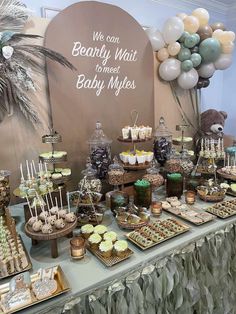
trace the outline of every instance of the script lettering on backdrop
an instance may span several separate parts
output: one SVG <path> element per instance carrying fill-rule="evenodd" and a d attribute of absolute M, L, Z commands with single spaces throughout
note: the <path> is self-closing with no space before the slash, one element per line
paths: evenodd
<path fill-rule="evenodd" d="M 138 54 L 137 50 L 124 48 L 120 47 L 122 43 L 119 37 L 114 36 L 111 34 L 103 34 L 102 32 L 94 31 L 91 35 L 94 45 L 94 46 L 85 47 L 81 41 L 75 41 L 72 50 L 72 56 L 75 57 L 96 58 L 97 63 L 94 69 L 94 77 L 89 77 L 83 73 L 79 74 L 77 79 L 76 86 L 77 89 L 85 88 L 86 89 L 93 89 L 98 97 L 99 97 L 104 89 L 109 89 L 114 91 L 115 96 L 119 96 L 121 89 L 135 89 L 136 85 L 135 80 L 126 76 L 122 74 L 122 65 L 114 66 L 109 63 L 116 61 L 122 61 L 126 63 L 135 63 L 138 59 Z M 110 47 L 107 47 L 107 43 L 115 45 L 115 51 L 111 51 Z M 107 75 L 106 79 L 101 79 L 98 73 L 106 73 Z M 97 43 L 103 44 L 99 47 L 98 47 Z"/>
<path fill-rule="evenodd" d="M 139 119 L 138 123 L 153 126 L 154 118 L 154 107 L 153 90 L 154 86 L 153 51 L 147 35 L 135 19 L 119 7 L 95 1 L 80 1 L 61 11 L 50 23 L 47 30 L 45 46 L 61 53 L 76 67 L 77 71 L 71 71 L 47 60 L 47 69 L 54 126 L 63 137 L 62 147 L 68 154 L 67 166 L 72 168 L 72 183 L 76 189 L 80 176 L 80 171 L 84 168 L 84 164 L 88 154 L 88 146 L 87 141 L 93 132 L 95 127 L 96 121 L 100 121 L 106 134 L 113 140 L 112 155 L 119 154 L 122 150 L 130 148 L 125 145 L 120 144 L 116 140 L 120 133 L 123 126 L 131 123 L 130 112 L 135 108 L 139 113 Z M 152 150 L 152 142 L 140 145 L 140 149 Z"/>

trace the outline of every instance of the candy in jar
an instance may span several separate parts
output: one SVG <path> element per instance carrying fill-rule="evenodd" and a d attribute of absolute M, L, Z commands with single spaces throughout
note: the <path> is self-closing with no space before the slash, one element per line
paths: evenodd
<path fill-rule="evenodd" d="M 96 128 L 94 132 L 88 141 L 89 146 L 90 150 L 90 156 L 92 165 L 94 169 L 96 169 L 98 178 L 103 179 L 107 176 L 108 168 L 111 162 L 111 146 L 112 140 L 109 139 L 104 133 L 102 129 L 102 126 L 100 122 L 96 122 Z"/>
<path fill-rule="evenodd" d="M 169 159 L 171 151 L 172 143 L 172 135 L 165 125 L 165 122 L 163 117 L 161 117 L 159 123 L 159 125 L 156 130 L 154 134 L 154 142 L 153 147 L 154 155 L 156 159 L 160 164 L 162 166 L 164 166 L 165 162 Z"/>

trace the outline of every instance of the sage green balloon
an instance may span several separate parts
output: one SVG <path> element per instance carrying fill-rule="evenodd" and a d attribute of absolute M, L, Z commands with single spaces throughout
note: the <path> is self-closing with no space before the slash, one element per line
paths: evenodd
<path fill-rule="evenodd" d="M 201 56 L 204 63 L 209 63 L 214 62 L 217 60 L 221 53 L 221 47 L 220 43 L 217 39 L 213 38 L 207 38 L 200 43 L 199 48 L 199 52 Z"/>
<path fill-rule="evenodd" d="M 184 41 L 184 44 L 186 48 L 193 48 L 197 43 L 197 39 L 194 35 L 190 35 L 186 37 Z"/>
<path fill-rule="evenodd" d="M 186 60 L 181 63 L 181 67 L 182 71 L 186 72 L 190 71 L 193 67 L 193 64 L 191 60 Z"/>
<path fill-rule="evenodd" d="M 191 53 L 189 49 L 187 48 L 181 48 L 181 49 L 178 55 L 178 59 L 183 62 L 184 61 L 190 59 L 191 55 Z"/>
<path fill-rule="evenodd" d="M 195 33 L 195 34 L 190 35 L 193 36 L 195 38 L 196 42 L 197 45 L 200 41 L 200 37 L 199 34 Z"/>
<path fill-rule="evenodd" d="M 188 31 L 187 33 L 186 30 L 179 39 L 178 41 L 181 43 L 182 42 L 184 42 L 186 37 L 190 35 Z"/>
<path fill-rule="evenodd" d="M 190 58 L 191 62 L 192 60 L 193 66 L 194 68 L 199 66 L 200 65 L 202 60 L 201 55 L 197 53 L 193 53 Z"/>

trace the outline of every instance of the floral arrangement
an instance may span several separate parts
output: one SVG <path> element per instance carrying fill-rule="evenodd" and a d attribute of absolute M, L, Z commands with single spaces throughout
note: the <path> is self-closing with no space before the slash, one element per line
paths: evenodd
<path fill-rule="evenodd" d="M 35 72 L 40 73 L 44 73 L 44 64 L 42 61 L 45 57 L 55 61 L 71 69 L 75 69 L 71 63 L 64 57 L 60 54 L 42 46 L 32 44 L 22 43 L 22 40 L 39 38 L 42 36 L 27 34 L 23 34 L 22 31 L 31 13 L 24 4 L 16 0 L 3 0 L 0 4 L 0 90 L 0 119 L 3 120 L 6 115 L 12 115 L 17 107 L 27 120 L 34 124 L 39 123 L 40 119 L 29 96 L 26 94 L 30 91 L 37 91 L 37 85 L 33 76 Z"/>

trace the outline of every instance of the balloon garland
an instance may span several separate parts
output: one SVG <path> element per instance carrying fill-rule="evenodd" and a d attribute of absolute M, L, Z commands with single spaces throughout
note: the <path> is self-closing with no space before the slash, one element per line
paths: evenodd
<path fill-rule="evenodd" d="M 235 34 L 233 31 L 226 31 L 224 24 L 220 22 L 208 25 L 210 17 L 207 10 L 203 8 L 197 8 L 189 15 L 181 12 L 174 17 L 170 17 L 164 24 L 162 32 L 154 28 L 145 29 L 153 48 L 156 53 L 157 58 L 161 63 L 159 69 L 159 74 L 162 79 L 166 81 L 172 81 L 177 80 L 178 85 L 183 89 L 188 90 L 196 87 L 199 89 L 208 87 L 210 83 L 210 79 L 216 70 L 223 70 L 229 67 L 232 63 L 232 53 L 234 48 Z"/>

